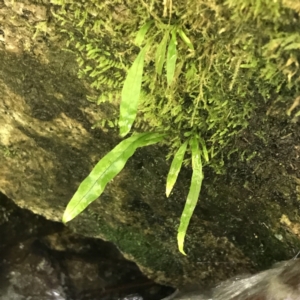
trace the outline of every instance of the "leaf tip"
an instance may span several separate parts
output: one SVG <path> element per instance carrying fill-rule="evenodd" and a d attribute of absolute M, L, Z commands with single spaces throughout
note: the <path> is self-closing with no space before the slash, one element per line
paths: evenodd
<path fill-rule="evenodd" d="M 171 192 L 172 188 L 171 188 L 167 186 L 166 189 L 166 197 L 170 197 L 169 196 Z"/>
<path fill-rule="evenodd" d="M 183 244 L 181 245 L 179 245 L 179 249 L 180 253 L 181 253 L 186 256 L 187 256 L 187 255 L 184 250 L 183 248 Z"/>
<path fill-rule="evenodd" d="M 178 248 L 181 253 L 186 256 L 187 255 L 184 250 L 184 241 L 185 233 L 181 232 L 178 232 L 177 238 L 178 244 Z"/>
<path fill-rule="evenodd" d="M 65 211 L 62 218 L 62 222 L 65 224 L 73 219 L 73 218 L 66 209 Z"/>

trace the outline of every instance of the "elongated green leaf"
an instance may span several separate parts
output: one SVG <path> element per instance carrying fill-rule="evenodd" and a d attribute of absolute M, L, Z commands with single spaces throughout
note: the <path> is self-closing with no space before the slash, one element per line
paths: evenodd
<path fill-rule="evenodd" d="M 177 46 L 176 35 L 176 29 L 173 29 L 171 33 L 172 35 L 171 39 L 168 46 L 167 57 L 167 66 L 166 64 L 167 72 L 167 80 L 168 86 L 170 86 L 173 80 L 174 75 L 176 66 L 177 55 L 177 51 L 176 44 Z"/>
<path fill-rule="evenodd" d="M 196 138 L 193 138 L 190 143 L 192 155 L 192 167 L 193 171 L 192 176 L 190 188 L 189 192 L 183 212 L 181 216 L 180 223 L 178 230 L 177 238 L 179 251 L 183 254 L 186 255 L 184 251 L 184 241 L 187 229 L 192 215 L 198 200 L 200 192 L 203 179 L 202 165 L 201 158 L 201 152 L 199 148 L 198 142 Z"/>
<path fill-rule="evenodd" d="M 64 223 L 69 221 L 76 217 L 80 213 L 92 202 L 100 196 L 104 190 L 108 182 L 110 182 L 124 167 L 128 159 L 133 155 L 137 148 L 157 143 L 164 137 L 164 135 L 155 133 L 144 133 L 140 134 L 134 135 L 122 141 L 111 151 L 98 162 L 89 175 L 83 180 L 78 189 L 68 204 L 64 213 L 62 220 Z"/>
<path fill-rule="evenodd" d="M 185 143 L 183 143 L 175 154 L 167 177 L 166 191 L 166 195 L 168 198 L 170 194 L 177 179 L 179 173 L 182 166 L 184 155 L 185 154 L 188 142 L 187 140 Z"/>
<path fill-rule="evenodd" d="M 155 57 L 155 63 L 156 73 L 159 75 L 163 74 L 162 73 L 163 66 L 165 61 L 166 51 L 167 44 L 169 36 L 169 31 L 166 31 L 164 36 L 162 40 L 158 46 L 157 47 Z"/>
<path fill-rule="evenodd" d="M 142 80 L 143 71 L 145 55 L 148 48 L 147 44 L 140 52 L 129 70 L 123 86 L 121 97 L 120 111 L 119 124 L 120 130 L 120 134 L 122 137 L 129 133 L 129 132 L 136 117 L 140 95 Z"/>
<path fill-rule="evenodd" d="M 199 141 L 202 147 L 202 150 L 201 151 L 204 158 L 207 163 L 209 161 L 209 157 L 206 145 L 204 141 L 201 137 L 199 137 Z"/>
<path fill-rule="evenodd" d="M 178 30 L 178 32 L 181 38 L 186 44 L 190 49 L 194 51 L 194 48 L 192 43 L 189 38 L 188 38 L 184 32 L 180 27 Z"/>
<path fill-rule="evenodd" d="M 149 21 L 143 25 L 138 32 L 135 39 L 135 43 L 137 46 L 141 46 L 144 40 L 144 38 L 151 25 L 153 24 L 153 21 Z"/>

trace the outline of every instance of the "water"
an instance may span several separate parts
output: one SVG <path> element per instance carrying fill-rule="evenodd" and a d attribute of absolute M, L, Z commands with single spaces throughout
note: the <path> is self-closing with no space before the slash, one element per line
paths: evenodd
<path fill-rule="evenodd" d="M 234 300 L 300 300 L 300 259 L 294 259 L 289 261 L 276 264 L 273 268 L 259 273 L 255 275 L 239 277 L 226 281 L 206 293 L 199 291 L 193 291 L 185 294 L 185 292 L 174 294 L 162 300 Z"/>

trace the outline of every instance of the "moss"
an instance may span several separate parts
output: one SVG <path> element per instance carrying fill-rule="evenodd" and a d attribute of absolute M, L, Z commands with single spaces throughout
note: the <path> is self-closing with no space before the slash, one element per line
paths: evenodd
<path fill-rule="evenodd" d="M 135 126 L 135 130 L 148 130 L 168 133 L 168 137 L 165 141 L 170 150 L 169 157 L 178 148 L 187 135 L 196 132 L 205 139 L 211 159 L 210 164 L 217 172 L 222 170 L 224 152 L 230 154 L 238 150 L 234 144 L 234 140 L 248 125 L 248 121 L 255 113 L 272 95 L 273 103 L 283 102 L 286 110 L 288 106 L 287 99 L 297 95 L 299 87 L 296 80 L 300 76 L 297 53 L 300 43 L 298 7 L 287 1 L 257 1 L 253 0 L 227 1 L 176 1 L 171 8 L 171 18 L 169 18 L 170 7 L 163 8 L 160 1 L 153 1 L 149 4 L 135 0 L 125 2 L 117 0 L 112 3 L 94 1 L 74 1 L 56 0 L 53 13 L 60 22 L 63 32 L 69 35 L 68 45 L 75 51 L 80 68 L 79 76 L 89 79 L 91 87 L 95 89 L 95 94 L 88 97 L 90 101 L 109 102 L 115 107 L 108 119 L 110 127 L 115 125 L 118 114 L 117 107 L 123 82 L 127 71 L 140 49 L 133 42 L 138 29 L 149 20 L 154 21 L 146 35 L 145 42 L 152 40 L 152 46 L 147 56 L 143 82 L 143 91 L 138 115 Z M 157 76 L 154 65 L 156 48 L 168 30 L 175 26 L 184 29 L 194 46 L 195 51 L 191 51 L 183 41 L 178 39 L 178 55 L 175 76 L 172 86 L 168 88 L 165 74 Z M 101 121 L 101 127 L 105 126 L 105 121 Z"/>
<path fill-rule="evenodd" d="M 0 144 L 0 155 L 2 155 L 6 157 L 10 157 L 12 158 L 17 156 L 17 151 L 16 151 L 10 147 L 3 145 Z"/>

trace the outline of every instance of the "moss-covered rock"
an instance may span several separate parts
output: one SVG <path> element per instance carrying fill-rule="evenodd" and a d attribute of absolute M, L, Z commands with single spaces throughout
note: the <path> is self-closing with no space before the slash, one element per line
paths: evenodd
<path fill-rule="evenodd" d="M 69 37 L 68 45 L 75 51 L 80 68 L 79 75 L 89 80 L 96 93 L 88 99 L 118 105 L 122 86 L 126 73 L 140 50 L 135 40 L 138 30 L 150 21 L 149 28 L 139 46 L 150 42 L 150 48 L 147 54 L 143 77 L 142 94 L 135 126 L 136 130 L 148 130 L 167 133 L 165 141 L 171 155 L 189 135 L 197 133 L 205 140 L 211 160 L 209 164 L 218 172 L 222 171 L 224 155 L 229 156 L 237 150 L 241 158 L 248 157 L 253 153 L 245 153 L 237 147 L 234 141 L 248 125 L 256 110 L 264 109 L 267 101 L 271 108 L 281 103 L 282 109 L 287 110 L 298 93 L 298 81 L 299 74 L 298 53 L 300 45 L 298 5 L 293 5 L 288 1 L 209 1 L 165 1 L 153 1 L 149 4 L 142 1 L 116 1 L 112 3 L 93 1 L 75 1 L 55 0 L 56 8 L 52 11 Z M 175 73 L 171 85 L 168 84 L 165 68 L 169 57 L 162 58 L 165 63 L 163 73 L 157 72 L 157 54 L 165 53 L 161 49 L 163 43 L 169 44 L 173 28 L 177 28 L 177 56 Z M 108 118 L 110 126 L 115 126 L 119 111 L 112 110 Z M 193 44 L 192 48 L 186 41 L 186 37 Z M 185 39 L 180 33 L 185 32 Z M 106 124 L 103 119 L 102 127 Z"/>
<path fill-rule="evenodd" d="M 164 18 L 162 2 L 145 3 L 139 1 L 106 3 L 72 1 L 62 6 L 57 2 L 52 5 L 27 3 L 21 11 L 17 1 L 6 1 L 0 12 L 5 40 L 0 45 L 0 85 L 2 93 L 0 104 L 0 138 L 1 190 L 19 205 L 53 220 L 60 220 L 66 206 L 81 180 L 87 176 L 93 165 L 119 142 L 118 134 L 101 123 L 99 128 L 91 129 L 102 118 L 113 122 L 117 115 L 120 91 L 126 72 L 140 51 L 133 41 L 139 28 L 149 20 L 154 20 L 145 40 L 153 38 L 146 62 L 142 99 L 135 129 L 161 131 L 168 134 L 165 148 L 154 146 L 139 150 L 114 181 L 110 183 L 102 196 L 68 226 L 79 233 L 113 241 L 126 256 L 136 261 L 142 270 L 157 281 L 180 287 L 190 282 L 204 285 L 222 280 L 235 274 L 267 267 L 275 261 L 291 257 L 299 250 L 299 141 L 297 110 L 297 90 L 298 66 L 294 59 L 298 57 L 297 46 L 298 10 L 286 2 L 265 1 L 257 9 L 258 1 L 210 2 L 181 1 L 174 3 L 169 26 L 169 5 Z M 186 237 L 187 258 L 179 253 L 176 244 L 176 233 L 189 186 L 190 170 L 186 168 L 180 175 L 177 186 L 169 199 L 164 196 L 165 182 L 169 166 L 165 159 L 194 130 L 205 139 L 211 160 L 210 165 L 220 172 L 224 160 L 223 175 L 217 175 L 214 170 L 206 167 L 201 196 Z M 161 76 L 155 75 L 155 50 L 170 25 L 183 29 L 193 44 L 194 52 L 178 37 L 177 67 L 171 88 L 167 87 L 165 70 Z M 104 63 L 103 73 L 78 80 L 76 58 L 80 64 L 80 75 L 88 67 L 87 75 L 97 70 L 97 59 Z M 84 100 L 87 93 L 91 98 L 103 96 L 100 100 L 112 100 L 99 106 Z M 36 8 L 44 8 L 46 19 L 40 19 L 34 14 Z M 111 79 L 106 84 L 90 87 L 99 80 Z M 289 107 L 292 118 L 285 113 Z M 37 25 L 46 21 L 47 27 Z M 70 48 L 63 48 L 68 41 Z M 60 31 L 68 37 L 66 41 Z"/>

